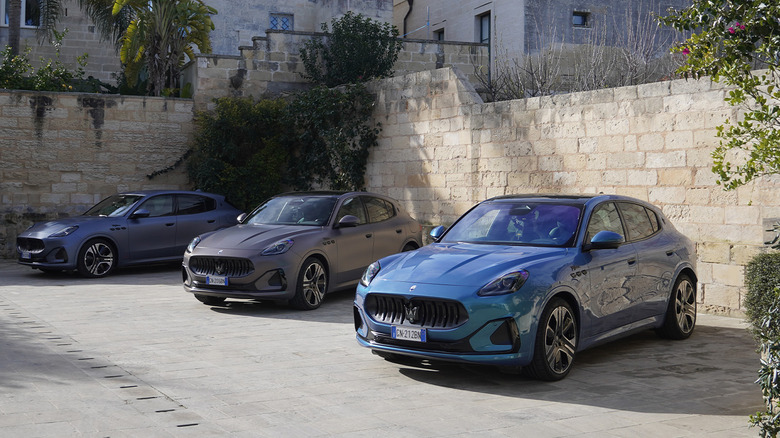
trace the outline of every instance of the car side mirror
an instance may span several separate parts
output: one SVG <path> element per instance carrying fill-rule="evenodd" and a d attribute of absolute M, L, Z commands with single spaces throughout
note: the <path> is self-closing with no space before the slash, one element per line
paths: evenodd
<path fill-rule="evenodd" d="M 599 232 L 591 239 L 590 244 L 590 249 L 616 249 L 625 242 L 625 238 L 621 235 L 617 233 L 610 231 L 604 230 Z"/>
<path fill-rule="evenodd" d="M 145 218 L 150 216 L 150 212 L 148 210 L 144 209 L 138 209 L 130 215 L 129 219 L 134 219 Z"/>
<path fill-rule="evenodd" d="M 336 228 L 340 228 L 355 227 L 357 226 L 359 221 L 357 217 L 352 215 L 345 215 L 345 216 L 341 218 L 338 222 L 336 226 Z"/>
<path fill-rule="evenodd" d="M 237 217 L 237 222 L 239 223 L 243 223 L 244 220 L 248 217 L 247 213 L 242 213 L 238 216 Z"/>
<path fill-rule="evenodd" d="M 446 228 L 445 227 L 440 225 L 432 229 L 429 234 L 431 238 L 435 241 L 439 240 L 446 230 Z"/>

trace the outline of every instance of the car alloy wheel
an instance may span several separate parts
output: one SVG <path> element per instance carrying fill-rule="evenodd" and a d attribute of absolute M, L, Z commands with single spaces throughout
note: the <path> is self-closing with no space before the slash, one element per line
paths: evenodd
<path fill-rule="evenodd" d="M 311 257 L 306 259 L 298 276 L 298 280 L 295 295 L 291 302 L 294 307 L 304 310 L 312 310 L 318 308 L 321 304 L 327 289 L 327 273 L 321 261 L 315 257 Z"/>
<path fill-rule="evenodd" d="M 570 305 L 564 300 L 560 298 L 554 298 L 545 309 L 540 320 L 532 362 L 524 370 L 527 374 L 539 379 L 551 381 L 563 379 L 569 372 L 573 364 L 577 347 L 578 336 L 577 321 Z"/>
<path fill-rule="evenodd" d="M 96 239 L 88 242 L 82 248 L 79 252 L 78 259 L 78 270 L 80 274 L 89 277 L 102 277 L 107 275 L 115 268 L 115 253 L 111 244 L 103 239 Z"/>
<path fill-rule="evenodd" d="M 691 334 L 695 326 L 697 306 L 696 301 L 696 288 L 695 284 L 688 275 L 682 274 L 678 278 L 674 285 L 666 313 L 663 327 L 659 331 L 660 335 L 667 338 L 680 340 L 688 338 Z"/>

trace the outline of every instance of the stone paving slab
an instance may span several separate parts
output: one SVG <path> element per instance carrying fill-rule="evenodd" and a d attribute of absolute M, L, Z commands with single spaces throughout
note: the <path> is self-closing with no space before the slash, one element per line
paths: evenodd
<path fill-rule="evenodd" d="M 0 267 L 0 437 L 204 437 L 213 436 L 260 437 L 299 436 L 390 437 L 511 436 L 556 437 L 755 437 L 759 430 L 748 428 L 748 416 L 761 408 L 760 390 L 754 382 L 759 363 L 752 339 L 740 319 L 701 314 L 694 335 L 687 341 L 662 340 L 649 331 L 581 353 L 571 374 L 562 382 L 544 383 L 489 368 L 447 364 L 399 364 L 382 360 L 356 344 L 352 320 L 352 291 L 334 292 L 317 311 L 303 312 L 268 303 L 236 302 L 227 307 L 207 307 L 182 290 L 177 266 L 123 270 L 106 279 L 84 279 L 72 274 L 44 274 L 5 260 Z"/>

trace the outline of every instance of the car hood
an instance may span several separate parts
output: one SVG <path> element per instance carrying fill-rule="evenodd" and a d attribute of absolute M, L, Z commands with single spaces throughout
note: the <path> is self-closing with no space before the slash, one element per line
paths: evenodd
<path fill-rule="evenodd" d="M 254 225 L 238 225 L 206 235 L 197 248 L 230 249 L 263 249 L 268 245 L 282 239 L 293 239 L 300 236 L 321 232 L 323 227 L 303 226 Z"/>
<path fill-rule="evenodd" d="M 431 244 L 412 252 L 408 252 L 389 257 L 380 261 L 381 268 L 375 280 L 385 281 L 408 282 L 447 285 L 482 286 L 507 273 L 526 268 L 552 257 L 560 257 L 567 253 L 570 249 L 560 248 L 475 244 L 455 243 L 457 244 Z"/>
<path fill-rule="evenodd" d="M 71 226 L 85 226 L 89 224 L 94 224 L 102 222 L 107 222 L 119 220 L 124 220 L 124 218 L 119 218 L 92 216 L 78 216 L 74 217 L 58 219 L 53 221 L 41 222 L 36 223 L 24 232 L 19 235 L 22 236 L 26 234 L 42 236 L 48 236 Z"/>

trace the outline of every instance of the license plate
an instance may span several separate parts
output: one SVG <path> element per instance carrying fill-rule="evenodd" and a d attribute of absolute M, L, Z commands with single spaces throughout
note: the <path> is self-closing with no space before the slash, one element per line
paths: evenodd
<path fill-rule="evenodd" d="M 21 258 L 24 259 L 28 260 L 31 259 L 31 253 L 28 251 L 22 251 L 21 254 Z"/>
<path fill-rule="evenodd" d="M 227 286 L 228 284 L 228 277 L 216 276 L 207 276 L 206 278 L 206 282 L 208 285 L 212 285 Z"/>
<path fill-rule="evenodd" d="M 393 339 L 414 341 L 419 342 L 426 342 L 427 334 L 425 329 L 418 329 L 403 327 L 393 326 L 391 331 L 391 335 Z"/>

